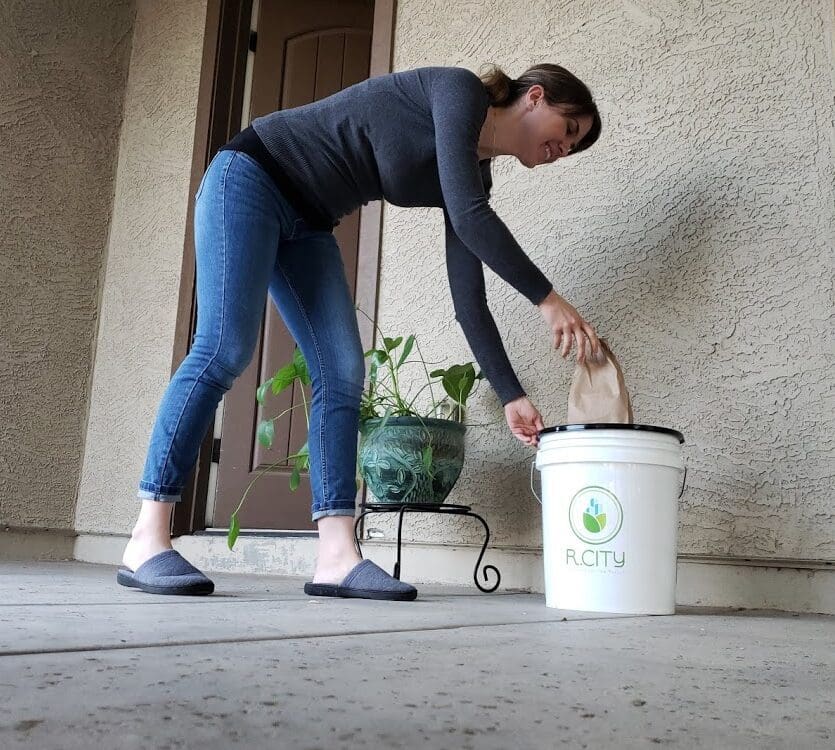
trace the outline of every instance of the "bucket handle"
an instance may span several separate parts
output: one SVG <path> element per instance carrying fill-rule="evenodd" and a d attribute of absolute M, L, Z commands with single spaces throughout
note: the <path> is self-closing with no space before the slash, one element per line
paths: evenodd
<path fill-rule="evenodd" d="M 531 464 L 530 477 L 530 486 L 533 494 L 541 506 L 542 502 L 534 487 L 533 476 L 534 478 L 534 470 L 536 463 L 535 457 Z"/>
<path fill-rule="evenodd" d="M 679 494 L 677 499 L 681 499 L 684 493 L 686 484 L 687 472 L 687 467 L 685 464 L 684 471 L 684 472 L 682 480 L 681 490 Z"/>
<path fill-rule="evenodd" d="M 534 459 L 531 464 L 530 477 L 530 486 L 533 494 L 541 506 L 542 502 L 534 487 L 533 477 L 534 475 L 534 470 L 536 463 L 536 459 Z M 677 499 L 681 499 L 685 491 L 688 466 L 685 465 L 681 488 L 680 492 Z"/>

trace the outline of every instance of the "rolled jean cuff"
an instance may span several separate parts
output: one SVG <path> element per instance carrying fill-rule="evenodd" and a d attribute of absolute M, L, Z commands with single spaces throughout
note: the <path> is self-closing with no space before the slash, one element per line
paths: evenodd
<path fill-rule="evenodd" d="M 150 500 L 169 503 L 175 503 L 181 501 L 181 493 L 168 493 L 159 490 L 147 489 L 140 485 L 140 486 L 137 496 L 140 500 Z"/>
<path fill-rule="evenodd" d="M 314 522 L 322 518 L 332 516 L 342 516 L 353 517 L 355 514 L 355 507 L 350 508 L 341 508 L 325 509 L 312 512 L 312 519 Z"/>

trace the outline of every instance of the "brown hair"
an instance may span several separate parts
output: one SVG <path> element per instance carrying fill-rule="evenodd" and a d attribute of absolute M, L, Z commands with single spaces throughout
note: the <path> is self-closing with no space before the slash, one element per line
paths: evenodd
<path fill-rule="evenodd" d="M 488 93 L 491 105 L 495 107 L 509 107 L 519 99 L 534 85 L 542 86 L 546 102 L 550 105 L 558 106 L 564 113 L 592 117 L 592 125 L 587 135 L 576 145 L 570 154 L 575 154 L 588 148 L 596 142 L 601 132 L 601 119 L 590 90 L 583 82 L 563 67 L 555 64 L 544 63 L 530 67 L 517 79 L 512 79 L 498 66 L 490 65 L 488 71 L 479 75 Z"/>

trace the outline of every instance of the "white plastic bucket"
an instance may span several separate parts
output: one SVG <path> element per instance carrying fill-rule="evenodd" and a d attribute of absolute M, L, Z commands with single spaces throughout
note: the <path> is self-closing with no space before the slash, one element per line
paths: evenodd
<path fill-rule="evenodd" d="M 677 509 L 687 476 L 682 453 L 683 436 L 674 430 L 644 425 L 562 425 L 541 431 L 538 451 L 531 469 L 532 490 L 534 464 L 541 472 L 544 574 L 546 606 L 563 609 L 630 614 L 673 614 L 675 610 L 677 547 Z"/>

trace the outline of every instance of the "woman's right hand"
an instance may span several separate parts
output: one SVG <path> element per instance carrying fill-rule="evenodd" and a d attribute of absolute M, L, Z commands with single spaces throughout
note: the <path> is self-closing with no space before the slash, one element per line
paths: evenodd
<path fill-rule="evenodd" d="M 504 407 L 507 424 L 514 436 L 526 445 L 536 447 L 538 443 L 538 434 L 544 427 L 542 416 L 527 396 L 521 396 L 516 399 L 507 403 Z"/>
<path fill-rule="evenodd" d="M 561 356 L 565 358 L 570 354 L 572 346 L 576 341 L 577 347 L 577 362 L 582 364 L 590 353 L 597 355 L 600 351 L 600 343 L 594 328 L 586 321 L 570 303 L 559 295 L 552 289 L 548 295 L 538 306 L 553 336 L 553 344 L 555 349 L 560 349 Z"/>

